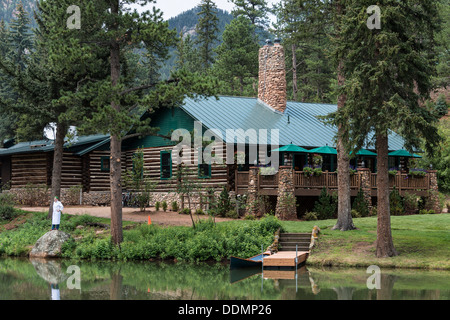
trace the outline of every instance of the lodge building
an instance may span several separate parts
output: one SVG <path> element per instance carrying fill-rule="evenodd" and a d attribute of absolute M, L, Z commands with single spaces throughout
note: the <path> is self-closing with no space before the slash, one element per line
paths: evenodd
<path fill-rule="evenodd" d="M 231 145 L 235 152 L 238 144 L 243 142 L 245 164 L 226 164 L 225 157 L 222 164 L 196 163 L 199 150 L 192 148 L 192 158 L 190 179 L 195 179 L 203 190 L 214 190 L 219 193 L 225 186 L 233 195 L 246 195 L 250 202 L 262 194 L 272 200 L 274 209 L 280 217 L 289 218 L 280 206 L 281 199 L 288 193 L 297 198 L 298 207 L 295 214 L 299 216 L 312 205 L 324 187 L 330 193 L 337 190 L 337 158 L 335 146 L 336 128 L 325 124 L 316 118 L 336 111 L 337 105 L 286 101 L 286 78 L 284 49 L 277 39 L 274 44 L 268 43 L 260 49 L 259 60 L 260 65 L 258 94 L 256 98 L 223 96 L 196 100 L 187 98 L 182 106 L 171 109 L 160 109 L 151 115 L 153 127 L 160 128 L 159 135 L 132 138 L 122 141 L 122 172 L 133 169 L 132 157 L 139 148 L 143 150 L 145 174 L 156 182 L 154 201 L 181 201 L 176 193 L 178 165 L 173 162 L 173 152 L 176 142 L 163 138 L 176 129 L 183 129 L 193 133 L 196 121 L 201 123 L 203 132 L 209 129 L 222 134 L 224 150 Z M 66 142 L 62 166 L 62 198 L 69 188 L 80 187 L 80 203 L 86 205 L 109 205 L 110 194 L 109 135 L 79 136 L 76 141 Z M 11 141 L 6 142 L 0 152 L 0 185 L 5 185 L 10 192 L 18 194 L 31 185 L 51 187 L 51 180 L 54 148 L 52 140 L 15 143 Z M 419 157 L 404 150 L 404 140 L 394 133 L 389 136 L 390 167 L 397 167 L 398 173 L 391 180 L 391 188 L 396 187 L 401 193 L 408 192 L 430 199 L 435 212 L 439 211 L 435 194 L 437 190 L 436 172 L 430 169 L 425 176 L 409 179 L 408 159 Z M 376 204 L 376 150 L 369 145 L 366 149 L 360 150 L 351 162 L 355 170 L 351 177 L 351 195 L 355 197 L 358 190 L 363 190 L 370 205 Z M 271 155 L 272 145 L 279 146 L 279 171 L 272 175 L 262 175 L 261 158 L 253 162 L 250 153 L 253 143 L 248 137 L 236 137 L 228 141 L 226 131 L 245 132 L 267 130 L 267 156 Z M 307 176 L 304 167 L 321 167 L 320 175 Z M 51 199 L 42 199 L 45 206 Z M 261 147 L 264 142 L 259 141 L 257 147 Z"/>

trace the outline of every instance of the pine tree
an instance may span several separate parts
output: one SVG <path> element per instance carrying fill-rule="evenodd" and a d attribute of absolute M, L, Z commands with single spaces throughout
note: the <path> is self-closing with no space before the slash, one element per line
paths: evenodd
<path fill-rule="evenodd" d="M 292 74 L 291 80 L 288 82 L 289 94 L 294 101 L 313 102 L 335 102 L 334 93 L 332 87 L 332 79 L 335 78 L 335 73 L 327 55 L 331 44 L 329 38 L 333 30 L 333 22 L 330 18 L 330 10 L 332 6 L 325 2 L 318 0 L 283 0 L 275 6 L 274 11 L 278 20 L 274 25 L 275 31 L 282 39 L 287 52 L 287 59 L 286 63 L 288 70 L 288 74 Z"/>
<path fill-rule="evenodd" d="M 196 42 L 199 47 L 199 54 L 202 64 L 203 71 L 208 70 L 214 61 L 213 51 L 212 49 L 218 39 L 218 35 L 217 34 L 219 30 L 218 27 L 217 8 L 215 4 L 212 0 L 202 0 L 199 6 L 200 10 L 198 14 L 199 18 L 198 23 L 196 27 L 197 38 Z"/>
<path fill-rule="evenodd" d="M 21 2 L 19 2 L 15 10 L 16 14 L 10 22 L 9 29 L 2 20 L 0 26 L 0 49 L 1 53 L 0 58 L 0 112 L 1 118 L 0 141 L 10 138 L 17 137 L 18 123 L 22 114 L 18 109 L 23 102 L 17 88 L 17 81 L 18 77 L 24 70 L 29 62 L 29 57 L 33 49 L 33 44 L 32 35 L 30 31 L 30 19 Z"/>
<path fill-rule="evenodd" d="M 437 16 L 436 3 L 430 0 L 416 1 L 405 1 L 385 0 L 378 3 L 381 10 L 381 29 L 369 29 L 367 8 L 373 4 L 371 1 L 349 0 L 345 2 L 345 12 L 340 20 L 341 36 L 337 52 L 339 57 L 345 57 L 342 61 L 342 75 L 346 78 L 341 94 L 346 97 L 345 105 L 334 114 L 335 123 L 345 129 L 342 137 L 348 151 L 361 149 L 375 133 L 375 143 L 377 151 L 377 176 L 378 218 L 376 252 L 377 257 L 389 257 L 397 254 L 393 244 L 390 223 L 388 161 L 388 133 L 393 129 L 405 139 L 405 146 L 410 150 L 420 147 L 421 138 L 425 140 L 427 149 L 432 150 L 441 141 L 434 124 L 436 119 L 432 113 L 423 107 L 423 103 L 429 96 L 431 89 L 431 77 L 434 73 L 433 42 Z"/>
<path fill-rule="evenodd" d="M 255 27 L 262 28 L 268 25 L 268 11 L 269 13 L 268 5 L 266 0 L 230 0 L 236 7 L 232 12 L 235 17 L 242 16 L 248 18 Z"/>
<path fill-rule="evenodd" d="M 214 75 L 218 77 L 222 84 L 220 91 L 221 94 L 234 95 L 238 95 L 242 96 L 246 94 L 254 96 L 255 92 L 253 86 L 258 75 L 258 52 L 259 46 L 255 35 L 254 28 L 246 18 L 242 17 L 238 17 L 231 22 L 225 29 L 223 36 L 223 42 L 216 48 L 217 58 L 212 71 Z M 245 90 L 248 86 L 250 88 Z"/>
<path fill-rule="evenodd" d="M 200 77 L 188 72 L 184 69 L 174 72 L 168 80 L 146 83 L 136 87 L 132 76 L 126 73 L 128 64 L 125 53 L 130 49 L 137 49 L 146 50 L 147 54 L 163 59 L 168 57 L 168 48 L 176 44 L 176 31 L 169 29 L 168 23 L 163 20 L 161 12 L 156 9 L 141 13 L 128 11 L 124 5 L 139 3 L 144 6 L 153 1 L 149 0 L 123 0 L 103 0 L 94 2 L 104 6 L 104 10 L 99 11 L 97 31 L 88 37 L 88 42 L 97 48 L 106 48 L 109 52 L 109 60 L 105 59 L 109 64 L 110 76 L 108 80 L 90 84 L 90 89 L 97 93 L 97 98 L 90 102 L 95 111 L 91 118 L 85 118 L 81 128 L 84 132 L 99 130 L 110 135 L 110 160 L 111 164 L 110 175 L 111 199 L 111 232 L 113 243 L 118 245 L 123 241 L 122 218 L 122 195 L 121 168 L 122 142 L 128 138 L 152 134 L 156 134 L 158 128 L 151 128 L 151 112 L 162 107 L 176 107 L 181 104 L 186 96 L 194 98 L 200 95 L 209 96 L 214 95 L 216 82 L 207 77 Z M 141 116 L 145 111 L 149 116 L 141 120 Z"/>

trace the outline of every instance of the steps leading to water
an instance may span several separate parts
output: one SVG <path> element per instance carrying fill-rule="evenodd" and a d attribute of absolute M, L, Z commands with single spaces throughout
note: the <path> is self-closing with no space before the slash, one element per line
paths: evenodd
<path fill-rule="evenodd" d="M 281 233 L 279 240 L 279 251 L 296 251 L 296 249 L 299 251 L 310 251 L 309 247 L 311 242 L 311 233 Z"/>

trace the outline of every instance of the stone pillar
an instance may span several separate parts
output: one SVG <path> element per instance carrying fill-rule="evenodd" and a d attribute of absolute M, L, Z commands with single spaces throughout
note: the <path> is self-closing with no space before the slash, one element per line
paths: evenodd
<path fill-rule="evenodd" d="M 259 168 L 257 167 L 250 167 L 249 169 L 248 188 L 247 200 L 246 211 L 245 215 L 252 215 L 257 216 L 258 214 L 258 205 L 257 207 L 258 199 L 258 186 L 259 172 Z"/>
<path fill-rule="evenodd" d="M 364 194 L 364 197 L 368 206 L 369 210 L 370 210 L 372 206 L 371 189 L 371 183 L 370 179 L 371 177 L 371 173 L 370 169 L 366 168 L 357 168 L 357 171 L 359 176 L 360 182 L 360 186 Z"/>
<path fill-rule="evenodd" d="M 439 198 L 438 184 L 437 177 L 437 171 L 435 170 L 428 170 L 429 182 L 429 194 L 428 199 L 427 199 L 430 204 L 427 206 L 431 209 L 435 211 L 435 213 L 441 213 L 440 203 Z"/>
<path fill-rule="evenodd" d="M 297 219 L 295 190 L 294 179 L 294 172 L 291 166 L 280 166 L 278 174 L 279 175 L 278 182 L 278 193 L 276 209 L 276 215 L 279 219 L 284 220 L 290 220 Z"/>

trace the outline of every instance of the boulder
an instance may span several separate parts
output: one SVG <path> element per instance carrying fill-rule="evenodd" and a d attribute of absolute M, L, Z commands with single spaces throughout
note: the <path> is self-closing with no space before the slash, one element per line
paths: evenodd
<path fill-rule="evenodd" d="M 29 256 L 32 258 L 56 258 L 60 256 L 62 244 L 70 238 L 71 236 L 68 234 L 58 230 L 52 230 L 43 235 L 36 243 L 31 251 Z"/>

